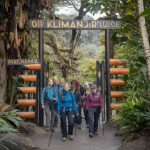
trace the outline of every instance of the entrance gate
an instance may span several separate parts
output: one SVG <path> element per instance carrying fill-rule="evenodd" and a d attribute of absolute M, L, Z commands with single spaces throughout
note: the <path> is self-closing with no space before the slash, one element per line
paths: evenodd
<path fill-rule="evenodd" d="M 38 89 L 41 91 L 44 86 L 44 41 L 43 30 L 71 30 L 75 29 L 82 30 L 98 30 L 102 29 L 105 30 L 105 66 L 104 68 L 104 63 L 101 64 L 101 68 L 102 72 L 101 78 L 102 93 L 104 98 L 106 95 L 106 117 L 108 121 L 110 117 L 111 104 L 110 106 L 110 102 L 111 95 L 110 84 L 110 58 L 109 54 L 110 48 L 110 30 L 115 29 L 119 29 L 121 26 L 121 22 L 118 20 L 96 20 L 98 21 L 92 20 L 43 20 L 33 19 L 29 20 L 29 28 L 32 30 L 38 30 L 39 34 L 38 33 L 39 41 L 38 50 L 39 58 L 38 58 L 41 65 L 41 68 L 39 76 L 40 80 L 40 83 Z M 37 107 L 36 114 L 36 123 L 42 126 L 43 124 L 43 117 L 42 113 L 43 111 L 38 97 L 38 102 L 36 103 Z M 102 85 L 104 85 L 104 77 L 106 82 L 106 86 L 105 89 Z M 104 71 L 104 69 L 106 73 L 104 76 Z M 40 97 L 40 91 L 38 96 Z"/>

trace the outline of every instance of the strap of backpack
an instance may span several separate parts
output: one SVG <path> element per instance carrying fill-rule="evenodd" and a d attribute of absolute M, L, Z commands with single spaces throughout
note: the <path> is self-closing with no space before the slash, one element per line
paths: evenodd
<path fill-rule="evenodd" d="M 69 93 L 71 97 L 72 101 L 72 105 L 73 109 L 74 109 L 73 96 L 71 91 L 69 91 Z"/>

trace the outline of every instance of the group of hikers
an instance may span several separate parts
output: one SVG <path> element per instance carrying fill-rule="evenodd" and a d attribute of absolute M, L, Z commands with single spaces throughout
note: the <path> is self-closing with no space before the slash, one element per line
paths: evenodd
<path fill-rule="evenodd" d="M 103 99 L 101 95 L 100 90 L 98 90 L 95 84 L 91 84 L 91 86 L 86 80 L 82 86 L 81 86 L 78 80 L 72 80 L 70 84 L 63 78 L 59 82 L 57 77 L 52 77 L 54 78 L 49 78 L 48 83 L 48 85 L 44 88 L 43 89 L 41 96 L 41 103 L 43 110 L 44 108 L 46 119 L 46 130 L 49 131 L 49 130 L 54 131 L 54 128 L 58 126 L 59 116 L 60 118 L 60 123 L 62 136 L 62 140 L 66 142 L 67 136 L 71 140 L 75 139 L 73 135 L 74 125 L 77 124 L 79 129 L 81 129 L 82 119 L 82 109 L 83 111 L 86 124 L 89 129 L 89 137 L 93 137 L 93 135 L 98 135 L 98 124 L 100 113 L 102 109 L 103 105 Z"/>

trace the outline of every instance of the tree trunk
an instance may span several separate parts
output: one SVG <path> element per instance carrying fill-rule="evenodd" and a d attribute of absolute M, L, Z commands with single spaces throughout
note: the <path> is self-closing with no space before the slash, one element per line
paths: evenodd
<path fill-rule="evenodd" d="M 144 49 L 145 51 L 145 55 L 147 63 L 147 68 L 149 81 L 150 79 L 150 45 L 148 37 L 148 33 L 147 31 L 145 18 L 144 16 L 140 16 L 139 18 L 139 22 L 142 36 Z M 138 0 L 138 2 L 139 14 L 140 14 L 144 11 L 144 7 L 143 0 Z"/>
<path fill-rule="evenodd" d="M 6 90 L 6 82 L 7 84 L 6 75 L 6 59 L 5 48 L 3 39 L 0 37 L 0 103 L 3 99 L 4 101 Z"/>

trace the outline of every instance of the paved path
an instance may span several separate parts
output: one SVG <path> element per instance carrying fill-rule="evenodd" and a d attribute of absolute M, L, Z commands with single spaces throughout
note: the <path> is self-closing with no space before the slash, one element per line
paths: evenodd
<path fill-rule="evenodd" d="M 70 141 L 68 138 L 66 142 L 62 142 L 61 139 L 61 135 L 60 130 L 59 128 L 55 129 L 55 131 L 53 134 L 51 142 L 49 147 L 48 149 L 49 138 L 51 134 L 51 132 L 46 132 L 41 129 L 38 133 L 35 133 L 31 136 L 30 137 L 32 140 L 34 145 L 41 148 L 45 150 L 118 150 L 118 147 L 119 149 L 121 143 L 121 139 L 117 137 L 114 136 L 116 130 L 109 127 L 107 127 L 105 129 L 105 135 L 102 135 L 102 129 L 99 129 L 99 135 L 92 138 L 89 138 L 88 134 L 88 130 L 86 127 L 82 127 L 82 129 L 81 130 L 77 129 L 77 130 L 74 141 Z"/>

